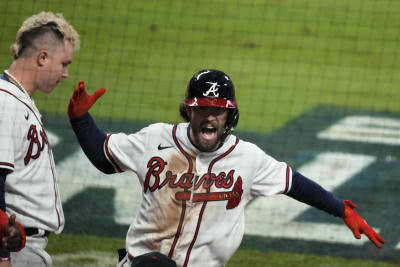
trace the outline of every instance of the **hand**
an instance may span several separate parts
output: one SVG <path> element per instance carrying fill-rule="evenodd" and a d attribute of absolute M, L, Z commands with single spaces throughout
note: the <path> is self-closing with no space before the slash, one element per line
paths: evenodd
<path fill-rule="evenodd" d="M 77 88 L 75 89 L 68 106 L 67 113 L 69 117 L 71 120 L 76 119 L 88 112 L 88 111 L 97 100 L 98 98 L 104 94 L 106 90 L 105 88 L 101 88 L 99 89 L 92 95 L 87 94 L 86 90 L 85 89 L 84 81 L 80 81 Z"/>
<path fill-rule="evenodd" d="M 19 251 L 25 247 L 26 239 L 26 237 L 25 232 L 23 228 L 16 220 L 16 215 L 14 214 L 9 217 L 9 218 L 8 222 L 5 227 L 4 231 L 4 235 L 1 241 L 2 247 L 9 251 L 14 251 L 12 252 Z"/>
<path fill-rule="evenodd" d="M 344 200 L 343 202 L 345 206 L 345 210 L 343 220 L 353 233 L 353 234 L 356 239 L 360 239 L 362 233 L 366 235 L 370 240 L 373 243 L 378 247 L 381 248 L 385 240 L 375 232 L 361 216 L 355 211 L 356 205 L 349 200 Z"/>
<path fill-rule="evenodd" d="M 19 251 L 25 247 L 26 239 L 25 232 L 21 224 L 16 221 L 16 215 L 14 214 L 9 217 L 6 213 L 1 210 L 0 211 L 0 249 L 14 252 L 15 251 Z"/>

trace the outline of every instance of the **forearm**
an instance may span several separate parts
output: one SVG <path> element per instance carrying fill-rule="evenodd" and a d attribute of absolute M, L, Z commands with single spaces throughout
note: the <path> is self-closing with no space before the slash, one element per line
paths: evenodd
<path fill-rule="evenodd" d="M 9 170 L 1 168 L 0 169 L 0 210 L 4 211 L 4 212 L 6 211 L 5 194 L 5 183 L 6 177 L 9 171 Z"/>
<path fill-rule="evenodd" d="M 339 217 L 343 217 L 345 207 L 342 201 L 313 181 L 309 179 L 297 172 L 293 172 L 292 186 L 291 190 L 287 194 L 287 195 L 299 201 L 324 211 L 335 216 Z"/>
<path fill-rule="evenodd" d="M 89 113 L 87 113 L 77 119 L 70 121 L 73 129 L 77 137 L 81 147 L 85 154 L 94 166 L 98 169 L 104 173 L 111 174 L 116 172 L 111 164 L 107 159 L 104 152 L 103 147 L 104 143 L 106 139 L 106 134 L 98 128 Z"/>

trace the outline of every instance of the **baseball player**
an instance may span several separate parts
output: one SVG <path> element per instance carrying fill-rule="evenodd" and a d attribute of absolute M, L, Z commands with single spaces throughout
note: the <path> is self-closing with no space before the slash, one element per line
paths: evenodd
<path fill-rule="evenodd" d="M 246 204 L 256 197 L 283 194 L 343 219 L 358 240 L 362 232 L 379 248 L 386 241 L 375 232 L 355 210 L 355 205 L 349 200 L 342 201 L 311 180 L 294 170 L 287 163 L 278 161 L 267 154 L 254 144 L 242 140 L 232 134 L 239 118 L 239 111 L 235 96 L 234 86 L 229 76 L 220 70 L 206 69 L 195 73 L 189 82 L 184 101 L 179 110 L 186 122 L 173 125 L 164 123 L 152 124 L 133 134 L 120 133 L 107 135 L 98 129 L 88 111 L 95 101 L 104 93 L 105 89 L 100 89 L 92 95 L 87 94 L 82 80 L 70 99 L 68 114 L 71 120 L 72 127 L 84 151 L 93 164 L 101 171 L 108 174 L 128 171 L 136 173 L 142 187 L 142 200 L 138 214 L 129 229 L 126 238 L 126 249 L 127 253 L 117 266 L 129 267 L 136 257 L 154 251 L 162 253 L 175 261 L 177 266 L 203 267 L 206 262 L 208 266 L 224 266 L 240 245 L 244 232 L 244 213 Z"/>
<path fill-rule="evenodd" d="M 0 153 L 0 208 L 6 210 L 8 215 L 15 214 L 22 225 L 26 234 L 26 247 L 17 253 L 11 253 L 11 264 L 17 266 L 51 266 L 51 259 L 45 250 L 48 240 L 48 236 L 50 232 L 60 233 L 64 226 L 64 217 L 58 188 L 54 161 L 50 143 L 41 119 L 41 115 L 34 102 L 32 97 L 36 90 L 46 93 L 50 93 L 62 79 L 68 77 L 68 66 L 72 61 L 73 51 L 79 47 L 79 36 L 72 26 L 67 23 L 61 14 L 56 15 L 50 12 L 41 12 L 30 17 L 25 20 L 17 33 L 15 42 L 11 48 L 11 53 L 14 59 L 10 66 L 0 77 L 0 134 L 1 138 Z M 10 263 L 10 257 L 2 259 Z"/>

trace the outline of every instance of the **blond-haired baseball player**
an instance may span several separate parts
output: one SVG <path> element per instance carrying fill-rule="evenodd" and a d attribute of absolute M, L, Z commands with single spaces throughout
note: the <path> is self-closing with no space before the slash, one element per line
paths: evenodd
<path fill-rule="evenodd" d="M 41 115 L 34 102 L 33 96 L 36 91 L 50 93 L 62 79 L 68 77 L 68 67 L 72 60 L 74 50 L 79 49 L 79 36 L 75 29 L 64 19 L 63 15 L 50 12 L 41 12 L 26 19 L 16 34 L 16 41 L 11 47 L 11 54 L 14 60 L 9 67 L 0 77 L 0 208 L 7 211 L 8 215 L 15 214 L 25 231 L 26 235 L 26 247 L 17 253 L 11 252 L 11 264 L 15 266 L 50 266 L 52 260 L 45 250 L 48 240 L 49 233 L 60 233 L 64 226 L 64 217 L 58 187 L 54 161 L 50 143 L 41 119 Z M 3 253 L 3 264 L 10 264 L 10 257 Z"/>

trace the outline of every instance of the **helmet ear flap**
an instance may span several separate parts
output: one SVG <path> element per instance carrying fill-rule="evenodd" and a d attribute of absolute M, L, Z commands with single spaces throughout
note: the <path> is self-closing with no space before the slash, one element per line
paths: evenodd
<path fill-rule="evenodd" d="M 239 119 L 239 111 L 238 109 L 234 109 L 232 113 L 233 113 L 232 118 L 233 116 L 232 121 L 232 127 L 231 125 L 232 130 L 236 127 Z"/>
<path fill-rule="evenodd" d="M 223 133 L 221 140 L 224 141 L 226 137 L 230 135 L 234 130 L 237 125 L 239 118 L 239 110 L 237 109 L 229 109 L 228 111 L 228 115 L 226 123 L 224 135 Z"/>

